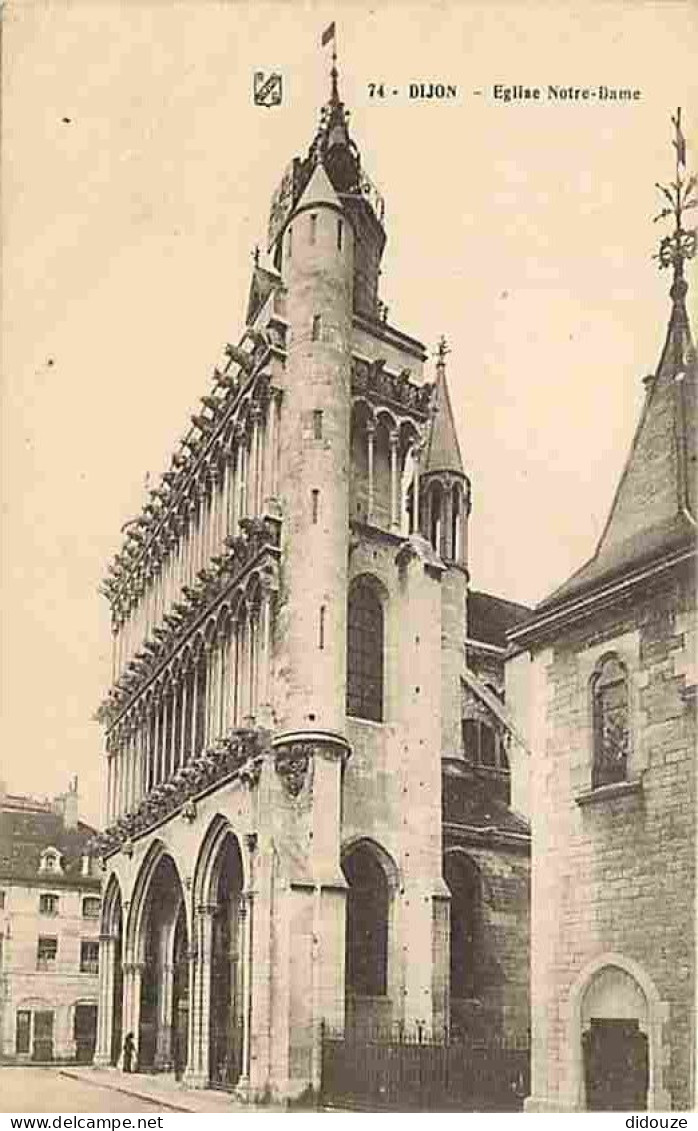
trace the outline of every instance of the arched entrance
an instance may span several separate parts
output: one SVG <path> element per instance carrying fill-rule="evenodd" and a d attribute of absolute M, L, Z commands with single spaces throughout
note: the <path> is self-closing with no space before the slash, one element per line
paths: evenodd
<path fill-rule="evenodd" d="M 649 1056 L 647 1030 L 647 1003 L 640 987 L 627 972 L 617 967 L 607 966 L 597 973 L 587 988 L 582 1000 L 582 1045 L 586 1109 L 592 1111 L 629 1111 L 646 1110 L 649 1078 Z"/>
<path fill-rule="evenodd" d="M 477 1026 L 479 1015 L 479 993 L 482 928 L 481 887 L 481 877 L 477 867 L 467 855 L 461 852 L 448 852 L 444 859 L 444 878 L 451 894 L 450 919 L 450 982 L 450 1031 L 454 1038 L 473 1031 Z"/>
<path fill-rule="evenodd" d="M 188 979 L 188 939 L 184 897 L 179 875 L 171 857 L 163 853 L 159 858 L 150 876 L 141 916 L 137 947 L 137 957 L 141 967 L 140 1007 L 137 1045 L 139 1071 L 183 1071 L 186 1066 Z"/>
<path fill-rule="evenodd" d="M 571 991 L 565 1010 L 570 1055 L 567 1088 L 571 1105 L 575 1110 L 670 1110 L 672 1097 L 664 1090 L 663 1077 L 665 1055 L 664 1030 L 669 1014 L 669 1004 L 661 1001 L 655 986 L 641 966 L 620 954 L 608 953 L 597 958 L 580 973 Z"/>
<path fill-rule="evenodd" d="M 387 868 L 381 851 L 372 842 L 361 840 L 343 855 L 342 869 L 348 884 L 346 900 L 345 965 L 346 1025 L 348 1030 L 388 1031 L 392 1021 L 389 968 L 390 922 L 392 897 L 391 872 Z"/>
<path fill-rule="evenodd" d="M 243 885 L 243 867 L 238 841 L 229 831 L 223 839 L 215 861 L 211 879 L 211 890 L 214 912 L 212 932 L 211 1003 L 209 1042 L 209 1064 L 211 1085 L 232 1088 L 237 1084 L 242 1071 L 244 978 L 242 947 L 241 910 L 241 896 Z"/>
<path fill-rule="evenodd" d="M 226 818 L 218 814 L 211 822 L 202 843 L 196 866 L 193 889 L 193 930 L 196 954 L 192 992 L 193 1011 L 190 1029 L 190 1063 L 187 1073 L 188 1082 L 195 1087 L 212 1086 L 229 1089 L 243 1083 L 250 1071 L 248 1031 L 250 1018 L 251 956 L 249 943 L 252 930 L 252 907 L 246 903 L 245 878 L 249 873 L 249 859 Z"/>

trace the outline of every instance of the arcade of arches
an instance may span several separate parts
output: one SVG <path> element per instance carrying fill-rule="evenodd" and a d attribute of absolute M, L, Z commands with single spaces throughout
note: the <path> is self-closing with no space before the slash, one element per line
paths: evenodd
<path fill-rule="evenodd" d="M 132 1033 L 136 1052 L 131 1071 L 173 1071 L 177 1077 L 185 1076 L 192 1085 L 235 1086 L 242 1077 L 247 1039 L 245 999 L 249 991 L 244 963 L 243 936 L 245 909 L 242 856 L 238 839 L 221 824 L 214 844 L 204 842 L 194 888 L 201 899 L 191 917 L 180 874 L 172 856 L 161 846 L 152 846 L 135 883 L 126 925 L 118 881 L 112 875 L 105 900 L 101 941 L 105 961 L 100 963 L 100 1023 L 96 1062 L 123 1064 L 125 1037 Z"/>
<path fill-rule="evenodd" d="M 155 839 L 146 851 L 128 886 L 113 871 L 105 890 L 101 939 L 100 1010 L 96 1063 L 115 1064 L 143 1072 L 172 1072 L 193 1087 L 248 1088 L 260 1044 L 259 1020 L 261 987 L 273 981 L 270 964 L 282 945 L 278 928 L 250 884 L 249 851 L 222 817 L 212 821 L 198 852 L 190 882 L 184 878 L 181 855 Z M 347 1030 L 390 1032 L 409 1022 L 401 1012 L 403 965 L 399 922 L 402 891 L 396 863 L 382 847 L 366 837 L 346 847 L 341 859 L 342 875 L 344 1006 L 339 1015 Z M 444 875 L 450 900 L 450 935 L 450 1029 L 455 1035 L 468 1030 L 485 984 L 488 920 L 483 905 L 483 880 L 477 864 L 465 852 L 449 852 L 444 859 Z M 124 1064 L 124 1041 L 131 1033 L 135 1050 L 131 1064 Z M 289 955 L 292 965 L 303 966 L 302 948 L 298 944 Z M 267 1018 L 270 1033 L 280 1018 L 269 1005 Z M 304 934 L 309 924 L 298 921 Z"/>

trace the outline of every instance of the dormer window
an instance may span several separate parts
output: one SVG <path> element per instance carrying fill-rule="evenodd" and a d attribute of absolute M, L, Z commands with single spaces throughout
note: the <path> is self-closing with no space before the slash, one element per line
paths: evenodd
<path fill-rule="evenodd" d="M 627 763 L 630 745 L 627 672 L 623 663 L 615 654 L 604 657 L 600 662 L 592 679 L 593 740 L 594 744 L 592 776 L 592 789 L 626 780 L 627 774 Z"/>
<path fill-rule="evenodd" d="M 41 852 L 39 871 L 56 874 L 62 874 L 61 855 L 56 848 L 50 847 Z"/>

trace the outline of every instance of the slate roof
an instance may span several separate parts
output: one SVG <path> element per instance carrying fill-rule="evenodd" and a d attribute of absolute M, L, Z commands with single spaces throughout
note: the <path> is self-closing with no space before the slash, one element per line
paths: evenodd
<path fill-rule="evenodd" d="M 445 365 L 439 364 L 437 368 L 434 397 L 434 414 L 429 434 L 424 469 L 424 475 L 434 472 L 452 472 L 464 476 L 464 469 L 453 414 L 446 375 Z"/>
<path fill-rule="evenodd" d="M 73 886 L 99 890 L 100 878 L 82 876 L 82 856 L 87 853 L 87 844 L 97 831 L 80 820 L 76 829 L 66 829 L 62 815 L 37 802 L 33 805 L 24 798 L 14 798 L 10 796 L 5 799 L 0 810 L 0 882 L 40 882 L 54 888 Z M 39 872 L 41 853 L 51 846 L 62 854 L 62 873 Z"/>
<path fill-rule="evenodd" d="M 696 410 L 696 357 L 685 302 L 686 285 L 682 281 L 672 289 L 673 304 L 665 342 L 656 374 L 648 381 L 645 402 L 626 463 L 612 503 L 610 513 L 593 557 L 536 607 L 536 612 L 547 610 L 684 547 L 696 545 L 696 436 L 698 429 Z"/>
<path fill-rule="evenodd" d="M 506 632 L 529 617 L 531 613 L 530 607 L 517 603 L 480 591 L 469 589 L 467 595 L 467 633 L 469 640 L 488 644 L 503 648 L 506 647 Z"/>

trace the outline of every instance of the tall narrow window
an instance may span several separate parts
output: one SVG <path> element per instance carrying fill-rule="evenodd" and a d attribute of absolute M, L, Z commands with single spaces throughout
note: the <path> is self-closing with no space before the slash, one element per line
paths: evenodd
<path fill-rule="evenodd" d="M 348 715 L 375 721 L 383 721 L 384 618 L 381 602 L 369 584 L 363 583 L 356 584 L 351 590 L 348 603 L 347 674 L 347 696 L 346 709 Z"/>
<path fill-rule="evenodd" d="M 313 341 L 317 341 L 320 339 L 321 327 L 321 315 L 317 314 L 313 316 L 311 336 Z"/>
<path fill-rule="evenodd" d="M 313 439 L 318 440 L 322 439 L 323 433 L 323 414 L 322 410 L 313 410 Z"/>
<path fill-rule="evenodd" d="M 310 243 L 314 245 L 316 243 L 317 227 L 317 214 L 311 214 L 309 219 L 310 221 Z"/>
<path fill-rule="evenodd" d="M 326 609 L 325 605 L 320 606 L 319 623 L 319 649 L 323 651 L 325 643 L 325 623 Z"/>
<path fill-rule="evenodd" d="M 387 991 L 388 947 L 388 927 L 390 896 L 386 875 L 371 851 L 359 844 L 344 861 L 342 866 L 348 885 L 346 904 L 345 963 L 345 982 L 348 995 L 367 996 L 385 996 Z"/>
<path fill-rule="evenodd" d="M 317 525 L 319 514 L 319 495 L 320 493 L 318 489 L 313 489 L 311 493 L 311 503 L 312 523 Z"/>
<path fill-rule="evenodd" d="M 292 255 L 292 229 L 290 226 L 288 230 L 287 241 L 287 254 L 289 260 Z"/>
<path fill-rule="evenodd" d="M 51 937 L 39 936 L 37 946 L 37 969 L 41 970 L 52 969 L 55 967 L 58 947 L 58 941 L 56 937 Z"/>
<path fill-rule="evenodd" d="M 593 700 L 593 717 L 594 751 L 592 777 L 593 788 L 624 780 L 627 775 L 627 761 L 629 748 L 628 693 L 627 671 L 621 661 L 616 656 L 609 656 L 601 664 L 593 680 L 592 688 Z"/>
<path fill-rule="evenodd" d="M 30 1050 L 31 1011 L 27 1010 L 18 1010 L 16 1016 L 16 1054 L 28 1054 Z"/>
<path fill-rule="evenodd" d="M 99 950 L 99 942 L 96 940 L 82 940 L 80 946 L 80 972 L 96 975 L 98 972 Z"/>
<path fill-rule="evenodd" d="M 337 221 L 337 250 L 340 251 L 342 250 L 343 240 L 343 222 L 340 218 Z"/>

